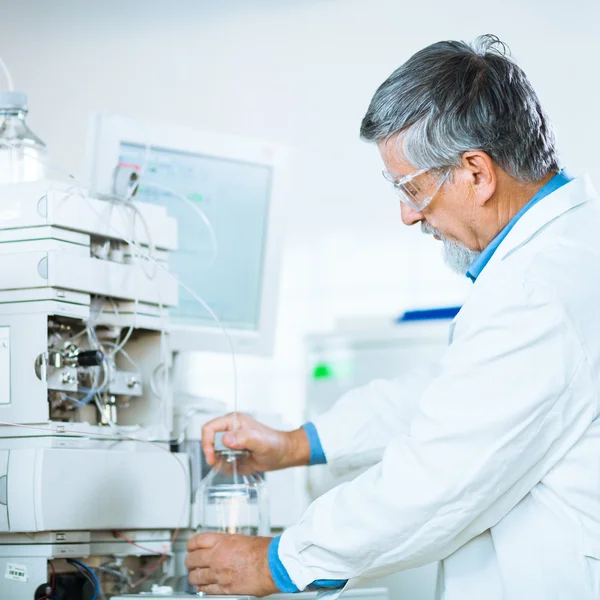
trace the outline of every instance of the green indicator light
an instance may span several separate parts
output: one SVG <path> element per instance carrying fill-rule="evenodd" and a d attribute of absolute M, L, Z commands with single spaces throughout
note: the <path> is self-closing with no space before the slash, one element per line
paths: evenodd
<path fill-rule="evenodd" d="M 313 379 L 328 379 L 334 377 L 334 371 L 329 365 L 325 364 L 319 364 L 314 368 L 313 373 Z"/>
<path fill-rule="evenodd" d="M 197 193 L 191 193 L 186 196 L 191 201 L 200 203 L 203 202 L 203 197 L 201 194 Z"/>
<path fill-rule="evenodd" d="M 313 369 L 312 376 L 314 380 L 325 380 L 329 379 L 344 380 L 350 380 L 354 375 L 354 365 L 352 361 L 348 360 L 318 363 Z"/>

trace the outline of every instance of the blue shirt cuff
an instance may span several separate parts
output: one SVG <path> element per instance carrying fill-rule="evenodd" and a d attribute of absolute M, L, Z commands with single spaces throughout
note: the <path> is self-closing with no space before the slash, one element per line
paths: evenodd
<path fill-rule="evenodd" d="M 272 578 L 275 584 L 280 591 L 286 593 L 295 593 L 299 591 L 291 579 L 285 567 L 281 561 L 278 552 L 280 540 L 280 535 L 271 541 L 268 550 L 268 563 Z"/>
<path fill-rule="evenodd" d="M 268 550 L 268 563 L 272 578 L 275 584 L 280 591 L 286 593 L 295 593 L 299 591 L 291 579 L 285 567 L 281 561 L 278 552 L 280 541 L 280 535 L 271 541 Z M 311 592 L 319 589 L 337 589 L 345 586 L 348 580 L 316 580 L 307 587 Z"/>
<path fill-rule="evenodd" d="M 316 427 L 311 421 L 302 426 L 306 433 L 309 441 L 310 453 L 309 465 L 327 464 L 326 456 L 321 443 Z"/>
<path fill-rule="evenodd" d="M 344 587 L 349 580 L 317 580 L 310 585 L 306 587 L 310 591 L 315 591 L 321 589 L 338 589 Z"/>

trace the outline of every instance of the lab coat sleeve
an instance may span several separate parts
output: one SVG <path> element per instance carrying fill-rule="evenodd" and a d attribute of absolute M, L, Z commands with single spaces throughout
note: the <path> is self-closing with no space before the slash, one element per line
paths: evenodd
<path fill-rule="evenodd" d="M 576 442 L 596 416 L 595 381 L 580 342 L 561 306 L 541 287 L 524 281 L 516 285 L 500 281 L 494 292 L 499 295 L 484 308 L 479 305 L 477 315 L 458 324 L 454 341 L 442 361 L 442 372 L 425 391 L 412 420 L 408 434 L 398 435 L 389 443 L 380 462 L 350 482 L 338 486 L 314 502 L 297 525 L 283 532 L 278 555 L 299 590 L 316 579 L 348 579 L 377 576 L 441 560 L 504 517 Z M 371 393 L 363 390 L 361 398 L 346 401 L 347 409 L 359 411 L 366 421 L 386 403 L 373 401 Z M 351 418 L 352 435 L 358 434 L 357 419 Z M 340 411 L 340 430 L 346 425 Z M 384 419 L 395 414 L 389 408 Z"/>
<path fill-rule="evenodd" d="M 385 448 L 392 438 L 401 433 L 407 433 L 412 415 L 424 390 L 440 371 L 439 363 L 432 362 L 412 369 L 402 376 L 391 380 L 377 380 L 363 387 L 351 391 L 342 396 L 330 410 L 313 420 L 330 472 L 335 476 L 341 476 L 353 471 L 372 466 L 381 460 Z"/>

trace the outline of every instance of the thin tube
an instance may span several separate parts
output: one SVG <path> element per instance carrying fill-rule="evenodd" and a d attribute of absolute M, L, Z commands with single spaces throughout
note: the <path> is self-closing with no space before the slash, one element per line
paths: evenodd
<path fill-rule="evenodd" d="M 14 91 L 14 83 L 10 72 L 4 60 L 0 57 L 0 67 L 4 73 L 7 83 L 9 91 Z"/>
<path fill-rule="evenodd" d="M 142 250 L 138 245 L 131 241 L 111 223 L 109 223 L 110 228 L 119 235 L 122 240 L 134 247 L 144 256 L 165 272 L 167 276 L 174 280 L 196 300 L 206 311 L 215 322 L 223 333 L 227 341 L 230 351 L 232 363 L 233 378 L 234 422 L 234 429 L 239 428 L 239 423 L 237 414 L 238 398 L 237 364 L 234 345 L 232 340 L 226 329 L 210 306 L 202 299 L 188 286 L 167 269 Z M 37 160 L 48 168 L 62 174 L 72 181 L 82 190 L 88 189 L 74 175 L 35 156 L 33 160 Z M 90 208 L 98 217 L 102 218 L 91 203 L 87 195 L 82 194 L 84 199 L 88 202 Z"/>
<path fill-rule="evenodd" d="M 145 182 L 143 186 L 154 188 L 165 191 L 171 195 L 181 200 L 190 207 L 190 208 L 204 223 L 210 235 L 213 248 L 213 255 L 208 267 L 212 267 L 216 259 L 218 252 L 218 244 L 214 230 L 210 221 L 204 212 L 195 203 L 185 196 L 166 186 L 152 182 Z"/>
<path fill-rule="evenodd" d="M 151 256 L 154 256 L 156 250 L 147 221 L 138 207 L 134 200 L 124 201 L 117 196 L 108 197 L 113 202 L 117 201 L 122 208 L 129 208 L 133 211 L 132 226 L 132 238 L 138 246 L 143 245 L 136 239 L 136 216 L 140 219 L 144 228 L 148 242 L 149 252 Z M 156 267 L 150 275 L 143 269 L 143 262 L 141 265 L 145 275 L 148 279 L 153 280 L 156 275 Z"/>
<path fill-rule="evenodd" d="M 108 384 L 109 376 L 109 366 L 106 357 L 100 368 L 103 369 L 104 377 L 101 385 L 96 387 L 97 375 L 97 370 L 95 373 L 91 388 L 79 388 L 82 392 L 86 392 L 86 396 L 80 400 L 75 400 L 69 397 L 67 398 L 73 402 L 73 406 L 77 408 L 81 408 L 87 405 L 94 397 L 98 393 L 104 390 Z"/>
<path fill-rule="evenodd" d="M 157 268 L 162 270 L 167 276 L 176 282 L 196 300 L 212 318 L 223 333 L 227 341 L 230 351 L 232 362 L 234 393 L 234 428 L 238 428 L 237 409 L 238 401 L 237 362 L 233 342 L 228 332 L 214 311 L 198 294 L 160 263 L 151 256 L 142 248 L 120 231 L 111 223 L 109 223 L 110 228 L 116 233 L 127 243 L 134 248 L 149 261 L 156 265 Z M 101 217 L 89 200 L 88 196 L 83 196 L 89 204 L 90 209 L 98 216 Z M 70 175 L 74 180 L 74 176 Z"/>
<path fill-rule="evenodd" d="M 135 328 L 134 325 L 131 325 L 128 330 L 122 341 L 121 341 L 111 353 L 111 357 L 122 351 L 124 347 L 131 337 Z M 136 309 L 136 315 L 137 313 L 137 307 Z"/>
<path fill-rule="evenodd" d="M 134 367 L 139 373 L 140 369 L 138 365 L 124 349 L 118 347 L 118 345 L 112 342 L 107 341 L 103 341 L 103 346 L 107 346 L 112 347 L 118 349 L 111 353 L 112 356 L 118 353 L 123 355 L 126 359 L 131 365 L 133 367 Z"/>
<path fill-rule="evenodd" d="M 101 345 L 114 347 L 110 354 L 110 358 L 113 359 L 118 353 L 122 353 L 135 368 L 139 370 L 138 366 L 131 358 L 128 353 L 124 351 L 124 346 L 130 338 L 135 327 L 132 324 L 124 338 L 120 343 L 105 342 Z M 120 315 L 118 308 L 113 299 L 111 297 L 111 302 L 115 316 L 119 319 Z M 134 321 L 136 319 L 138 311 L 138 299 L 136 298 L 135 304 Z"/>
<path fill-rule="evenodd" d="M 109 226 L 122 239 L 158 268 L 163 270 L 169 278 L 173 280 L 193 297 L 204 309 L 210 316 L 221 330 L 226 338 L 230 351 L 232 364 L 233 378 L 234 422 L 234 428 L 238 427 L 237 409 L 238 391 L 238 378 L 236 354 L 232 339 L 227 330 L 211 307 L 193 290 L 141 248 L 138 244 L 130 240 L 109 221 Z M 50 427 L 43 427 L 18 424 L 0 420 L 0 425 L 5 425 L 30 429 L 50 431 L 55 435 L 60 435 L 66 433 L 73 433 L 89 439 L 96 437 L 101 437 L 113 439 L 115 434 L 121 439 L 150 444 L 170 454 L 182 469 L 186 491 L 180 521 L 181 525 L 174 529 L 171 539 L 171 544 L 175 543 L 181 527 L 186 523 L 188 510 L 189 486 L 188 474 L 184 465 L 178 460 L 176 455 L 170 452 L 170 448 L 165 448 L 158 443 L 148 440 L 142 440 L 125 434 L 109 423 L 114 435 L 97 433 L 93 437 L 88 434 L 74 430 L 62 429 L 58 430 Z M 42 160 L 36 158 L 49 168 L 61 173 L 71 180 L 82 189 L 86 189 L 73 175 Z M 149 577 L 151 573 L 159 567 L 166 557 L 162 557 L 147 575 L 135 584 L 137 586 Z M 91 209 L 98 217 L 103 218 L 95 209 L 88 196 L 83 194 Z"/>
<path fill-rule="evenodd" d="M 101 589 L 100 583 L 98 578 L 94 571 L 86 565 L 80 561 L 73 559 L 67 559 L 68 563 L 77 567 L 78 567 L 78 570 L 82 570 L 90 576 L 92 580 L 91 582 L 94 588 L 94 593 L 91 600 L 97 600 L 99 594 Z"/>

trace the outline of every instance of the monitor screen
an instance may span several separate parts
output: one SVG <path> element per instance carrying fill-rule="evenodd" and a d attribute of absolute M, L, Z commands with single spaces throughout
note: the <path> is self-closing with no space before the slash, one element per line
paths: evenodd
<path fill-rule="evenodd" d="M 258 329 L 259 323 L 264 258 L 272 180 L 272 168 L 264 165 L 156 147 L 148 152 L 143 145 L 120 142 L 119 164 L 144 166 L 145 171 L 136 196 L 138 200 L 166 206 L 169 214 L 178 220 L 179 250 L 170 256 L 170 270 L 208 304 L 227 328 L 250 331 Z M 171 322 L 178 325 L 216 327 L 216 323 L 205 310 L 187 291 L 180 287 L 179 306 L 169 312 Z M 217 246 L 216 253 L 207 227 L 198 214 L 182 199 L 151 184 L 169 188 L 196 204 L 206 216 L 213 228 Z"/>

